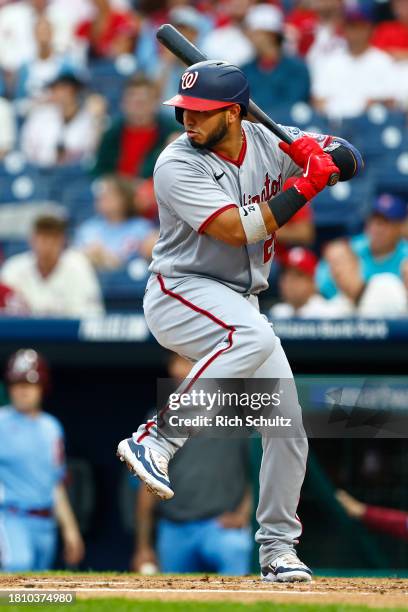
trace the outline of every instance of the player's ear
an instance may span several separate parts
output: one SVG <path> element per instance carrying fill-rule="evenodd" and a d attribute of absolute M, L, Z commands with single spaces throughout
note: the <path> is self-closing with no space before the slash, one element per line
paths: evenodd
<path fill-rule="evenodd" d="M 235 122 L 240 119 L 241 112 L 241 108 L 239 104 L 235 104 L 227 108 L 227 120 L 229 125 L 233 124 Z"/>

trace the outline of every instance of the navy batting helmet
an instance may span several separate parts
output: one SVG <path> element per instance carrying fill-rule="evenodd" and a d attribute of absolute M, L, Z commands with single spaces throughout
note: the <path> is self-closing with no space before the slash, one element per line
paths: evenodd
<path fill-rule="evenodd" d="M 248 113 L 249 99 L 249 86 L 245 74 L 237 67 L 224 61 L 214 60 L 208 60 L 194 64 L 184 71 L 180 80 L 178 94 L 172 98 L 164 102 L 164 105 L 175 106 L 176 118 L 179 123 L 183 123 L 183 109 L 202 111 L 209 111 L 224 108 L 234 104 L 240 104 L 244 115 Z"/>
<path fill-rule="evenodd" d="M 49 385 L 50 379 L 48 365 L 42 356 L 33 349 L 21 349 L 11 355 L 8 361 L 5 376 L 8 384 L 13 384 L 23 382 L 34 384 L 38 384 L 42 386 L 46 389 Z"/>

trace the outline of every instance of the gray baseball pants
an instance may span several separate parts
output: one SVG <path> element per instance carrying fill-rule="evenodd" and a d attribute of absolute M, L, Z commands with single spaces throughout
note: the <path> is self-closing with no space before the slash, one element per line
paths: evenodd
<path fill-rule="evenodd" d="M 302 526 L 296 514 L 301 488 L 305 474 L 308 444 L 301 420 L 301 412 L 291 369 L 280 342 L 266 318 L 260 314 L 257 297 L 247 298 L 217 281 L 194 276 L 176 279 L 153 274 L 149 280 L 144 300 L 144 310 L 147 323 L 153 335 L 162 346 L 187 358 L 195 363 L 188 378 L 268 378 L 285 380 L 285 397 L 280 406 L 280 414 L 289 414 L 297 424 L 295 431 L 288 435 L 270 436 L 266 430 L 261 430 L 263 454 L 260 472 L 260 494 L 256 517 L 259 524 L 255 539 L 260 545 L 260 566 L 265 566 L 281 554 L 293 549 L 302 531 Z M 171 459 L 179 447 L 185 443 L 186 439 L 174 438 L 170 441 L 155 435 L 155 422 L 151 421 L 140 426 L 136 434 L 138 441 Z"/>

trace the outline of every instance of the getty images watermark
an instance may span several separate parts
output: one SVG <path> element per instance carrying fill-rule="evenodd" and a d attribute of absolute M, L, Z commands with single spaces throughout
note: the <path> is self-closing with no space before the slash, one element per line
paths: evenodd
<path fill-rule="evenodd" d="M 201 435 L 209 437 L 251 436 L 256 429 L 263 437 L 356 438 L 408 438 L 408 376 L 394 377 L 375 376 L 364 378 L 331 376 L 325 377 L 299 377 L 296 382 L 292 379 L 209 379 L 187 380 L 181 383 L 170 379 L 159 379 L 157 389 L 157 427 L 150 430 L 152 434 L 168 438 L 187 437 Z"/>
<path fill-rule="evenodd" d="M 210 437 L 250 436 L 255 429 L 265 435 L 274 437 L 304 435 L 295 387 L 293 379 L 215 379 L 187 380 L 180 385 L 169 379 L 159 379 L 158 386 L 157 434 L 168 438 L 187 437 L 200 435 Z"/>
<path fill-rule="evenodd" d="M 167 405 L 169 411 L 175 412 L 167 417 L 169 425 L 173 427 L 270 427 L 291 427 L 292 419 L 281 415 L 267 416 L 258 413 L 263 410 L 281 406 L 281 391 L 269 393 L 265 392 L 230 392 L 219 389 L 215 391 L 207 391 L 203 389 L 193 389 L 188 392 L 175 392 L 170 394 Z M 251 410 L 257 414 L 225 414 L 225 408 L 245 410 Z M 195 409 L 199 410 L 200 414 L 189 415 L 185 414 L 183 409 Z M 201 412 L 216 413 L 212 416 Z"/>

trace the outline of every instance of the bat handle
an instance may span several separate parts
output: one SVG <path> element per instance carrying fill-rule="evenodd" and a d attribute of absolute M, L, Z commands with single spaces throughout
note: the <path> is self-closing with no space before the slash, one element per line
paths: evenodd
<path fill-rule="evenodd" d="M 338 173 L 332 173 L 329 178 L 327 185 L 330 186 L 334 186 L 338 182 L 340 178 L 340 174 Z"/>

